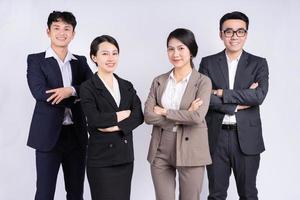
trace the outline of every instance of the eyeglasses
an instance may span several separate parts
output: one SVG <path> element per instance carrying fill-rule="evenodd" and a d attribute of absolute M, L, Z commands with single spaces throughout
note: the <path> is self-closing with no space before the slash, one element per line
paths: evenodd
<path fill-rule="evenodd" d="M 230 38 L 228 37 L 233 37 L 235 33 L 237 36 L 238 37 L 244 37 L 246 34 L 247 32 L 248 31 L 242 28 L 239 29 L 235 31 L 233 29 L 229 28 L 230 29 L 223 30 L 224 36 Z"/>

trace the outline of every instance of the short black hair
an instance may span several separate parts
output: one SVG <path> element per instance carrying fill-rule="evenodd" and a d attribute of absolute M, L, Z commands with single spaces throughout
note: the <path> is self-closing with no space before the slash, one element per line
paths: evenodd
<path fill-rule="evenodd" d="M 74 31 L 77 24 L 75 16 L 70 12 L 66 11 L 60 12 L 62 11 L 53 11 L 53 12 L 49 14 L 47 24 L 49 30 L 50 28 L 52 23 L 55 22 L 62 21 L 68 23 L 66 24 L 71 24 L 71 25 L 73 28 Z"/>
<path fill-rule="evenodd" d="M 193 58 L 194 57 L 196 57 L 198 50 L 198 45 L 197 45 L 195 37 L 192 31 L 189 30 L 184 28 L 178 28 L 176 29 L 170 33 L 167 39 L 167 46 L 168 48 L 169 41 L 174 38 L 178 40 L 188 47 L 189 50 Z M 191 59 L 191 64 L 193 68 L 194 66 L 192 60 L 192 58 Z"/>
<path fill-rule="evenodd" d="M 119 54 L 120 52 L 120 51 L 118 43 L 115 38 L 111 37 L 113 36 L 106 35 L 103 35 L 96 37 L 92 42 L 90 46 L 90 57 L 93 62 L 97 65 L 98 64 L 94 62 L 92 58 L 92 56 L 96 56 L 97 52 L 99 49 L 99 45 L 104 42 L 107 42 L 114 45 L 117 49 Z"/>
<path fill-rule="evenodd" d="M 244 21 L 246 24 L 246 30 L 248 30 L 249 22 L 249 18 L 244 13 L 237 11 L 233 11 L 235 12 L 227 13 L 220 19 L 219 26 L 219 30 L 222 31 L 222 26 L 223 24 L 226 20 L 235 19 Z"/>

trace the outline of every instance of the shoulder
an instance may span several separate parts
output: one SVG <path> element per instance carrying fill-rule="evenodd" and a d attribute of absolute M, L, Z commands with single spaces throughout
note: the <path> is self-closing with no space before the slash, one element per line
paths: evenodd
<path fill-rule="evenodd" d="M 82 55 L 73 54 L 71 54 L 79 60 L 86 60 L 86 57 Z"/>
<path fill-rule="evenodd" d="M 41 52 L 39 53 L 29 54 L 27 58 L 27 60 L 38 60 L 36 61 L 40 60 L 45 59 L 45 52 Z"/>
<path fill-rule="evenodd" d="M 167 72 L 159 75 L 157 76 L 153 79 L 153 83 L 161 83 L 167 80 L 172 70 L 171 70 Z"/>
<path fill-rule="evenodd" d="M 265 62 L 266 60 L 267 59 L 256 55 L 254 55 L 245 51 L 244 52 L 246 56 L 247 56 L 249 61 L 252 62 L 250 61 L 257 62 Z"/>
<path fill-rule="evenodd" d="M 133 84 L 128 80 L 124 79 L 120 77 L 116 74 L 114 74 L 115 77 L 118 81 L 118 83 L 128 88 L 133 88 Z"/>
<path fill-rule="evenodd" d="M 198 83 L 201 84 L 207 83 L 210 84 L 211 82 L 210 78 L 207 76 L 195 70 L 192 71 L 192 77 L 190 77 Z"/>
<path fill-rule="evenodd" d="M 224 51 L 221 51 L 221 52 L 207 56 L 204 57 L 203 56 L 202 61 L 212 61 L 217 60 L 221 57 L 225 55 Z"/>

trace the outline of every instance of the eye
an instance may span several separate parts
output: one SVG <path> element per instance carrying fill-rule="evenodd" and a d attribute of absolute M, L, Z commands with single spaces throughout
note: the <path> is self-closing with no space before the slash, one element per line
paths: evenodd
<path fill-rule="evenodd" d="M 236 31 L 240 34 L 244 34 L 245 32 L 245 30 L 244 29 L 240 29 Z"/>
<path fill-rule="evenodd" d="M 183 47 L 179 47 L 179 50 L 184 50 L 186 48 Z"/>
<path fill-rule="evenodd" d="M 168 46 L 167 51 L 174 51 L 174 48 L 173 47 L 169 47 Z"/>
<path fill-rule="evenodd" d="M 116 52 L 114 52 L 113 55 L 116 56 L 119 54 Z"/>
<path fill-rule="evenodd" d="M 102 55 L 106 55 L 105 56 L 109 54 L 107 52 L 103 52 Z"/>
<path fill-rule="evenodd" d="M 226 34 L 232 34 L 233 32 L 233 30 L 232 29 L 228 29 L 223 32 Z"/>

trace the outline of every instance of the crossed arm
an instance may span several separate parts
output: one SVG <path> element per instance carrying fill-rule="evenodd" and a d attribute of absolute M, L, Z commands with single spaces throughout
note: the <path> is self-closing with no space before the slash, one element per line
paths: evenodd
<path fill-rule="evenodd" d="M 207 78 L 201 82 L 198 87 L 198 92 L 197 90 L 196 98 L 191 104 L 188 109 L 182 109 L 178 110 L 170 109 L 163 108 L 162 106 L 158 105 L 156 100 L 157 98 L 155 94 L 156 82 L 154 81 L 152 85 L 149 93 L 148 98 L 145 104 L 145 123 L 163 127 L 172 127 L 176 124 L 183 124 L 190 125 L 202 123 L 208 109 L 211 89 L 211 81 Z"/>
<path fill-rule="evenodd" d="M 268 75 L 269 75 L 267 62 L 264 58 L 259 64 L 256 74 L 255 78 L 255 82 L 251 84 L 249 88 L 236 90 L 234 89 L 225 89 L 219 88 L 212 90 L 211 94 L 210 109 L 222 113 L 231 115 L 241 110 L 247 109 L 253 106 L 261 105 L 267 93 L 268 89 Z M 205 61 L 202 60 L 200 64 L 199 72 L 209 76 L 209 70 L 207 69 Z"/>

